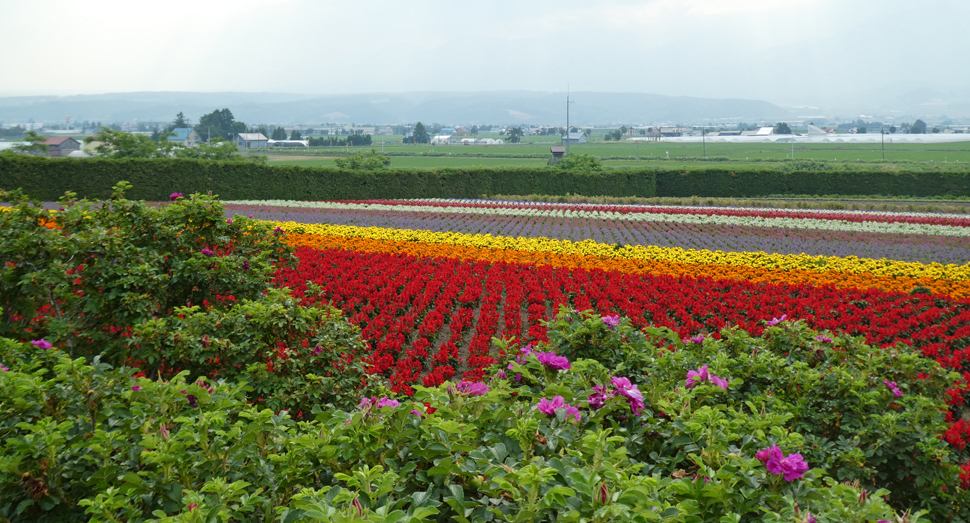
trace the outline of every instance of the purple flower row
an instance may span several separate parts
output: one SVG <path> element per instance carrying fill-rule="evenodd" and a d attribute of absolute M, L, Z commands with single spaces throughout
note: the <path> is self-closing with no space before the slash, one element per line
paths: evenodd
<path fill-rule="evenodd" d="M 550 217 L 546 216 L 528 217 L 500 215 L 440 214 L 429 212 L 299 209 L 276 207 L 231 205 L 227 209 L 227 214 L 250 213 L 259 219 L 281 221 L 422 230 L 503 236 L 540 237 L 578 241 L 590 239 L 602 243 L 685 248 L 743 252 L 759 251 L 783 254 L 802 254 L 846 257 L 851 256 L 928 263 L 964 264 L 970 261 L 967 239 L 962 237 L 874 233 L 710 224 L 695 224 Z"/>

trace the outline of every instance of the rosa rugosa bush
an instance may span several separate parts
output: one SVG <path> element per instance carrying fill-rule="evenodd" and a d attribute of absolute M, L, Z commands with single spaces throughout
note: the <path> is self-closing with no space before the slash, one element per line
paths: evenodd
<path fill-rule="evenodd" d="M 784 416 L 784 425 L 802 435 L 803 442 L 797 449 L 813 467 L 823 469 L 835 479 L 890 490 L 889 502 L 898 508 L 928 509 L 937 517 L 950 519 L 964 509 L 965 493 L 955 491 L 960 482 L 958 464 L 967 459 L 943 438 L 949 420 L 945 393 L 961 376 L 946 372 L 938 363 L 903 344 L 884 348 L 871 347 L 861 338 L 811 330 L 803 321 L 778 321 L 765 328 L 761 337 L 753 337 L 738 328 L 720 330 L 719 339 L 703 335 L 684 340 L 671 329 L 648 327 L 639 332 L 625 320 L 613 327 L 596 314 L 563 309 L 548 327 L 551 348 L 568 357 L 591 357 L 627 376 L 644 392 L 644 403 L 655 408 L 671 398 L 692 397 L 694 407 L 726 406 L 759 417 L 775 414 Z M 646 460 L 664 447 L 655 440 L 634 438 L 627 443 L 636 458 Z M 700 367 L 728 382 L 726 389 L 711 381 L 691 388 L 691 376 Z M 896 390 L 887 386 L 884 382 L 896 382 Z"/>
<path fill-rule="evenodd" d="M 675 523 L 735 521 L 795 522 L 810 513 L 823 521 L 898 520 L 882 497 L 888 492 L 837 481 L 815 467 L 786 476 L 773 473 L 759 459 L 759 451 L 777 445 L 787 458 L 804 449 L 804 438 L 785 427 L 786 413 L 761 416 L 724 404 L 699 405 L 702 395 L 723 390 L 702 385 L 648 405 L 637 415 L 630 410 L 633 382 L 611 379 L 611 372 L 593 360 L 572 360 L 568 369 L 543 365 L 534 354 L 513 365 L 522 375 L 519 381 L 496 376 L 481 386 L 417 387 L 413 398 L 368 398 L 353 410 L 318 409 L 313 420 L 302 422 L 246 402 L 245 385 L 209 380 L 186 380 L 186 372 L 167 380 L 131 377 L 131 368 L 114 369 L 99 360 L 72 359 L 57 348 L 0 339 L 0 436 L 4 452 L 0 464 L 0 517 L 16 521 L 355 521 L 663 521 Z M 615 394 L 595 411 L 585 398 L 592 385 L 608 383 Z M 638 438 L 652 441 L 662 449 L 639 460 L 629 444 Z M 912 513 L 907 521 L 926 521 Z"/>
<path fill-rule="evenodd" d="M 176 307 L 197 306 L 208 308 L 230 307 L 236 300 L 260 298 L 268 287 L 276 266 L 287 266 L 293 259 L 291 251 L 265 223 L 239 216 L 232 220 L 225 219 L 223 205 L 212 195 L 177 196 L 170 204 L 155 206 L 123 197 L 130 185 L 120 181 L 108 201 L 77 199 L 69 192 L 60 200 L 58 212 L 48 211 L 18 191 L 0 192 L 0 200 L 13 203 L 11 211 L 0 213 L 0 305 L 5 311 L 0 319 L 0 335 L 22 340 L 43 338 L 75 355 L 100 356 L 119 365 L 127 352 L 131 326 L 141 322 L 170 315 Z"/>
<path fill-rule="evenodd" d="M 305 308 L 285 290 L 273 289 L 257 300 L 243 300 L 233 307 L 202 310 L 199 306 L 176 308 L 172 316 L 148 321 L 134 326 L 129 358 L 141 362 L 141 372 L 169 377 L 186 369 L 191 377 L 250 382 L 250 400 L 276 411 L 286 409 L 299 419 L 316 405 L 327 404 L 348 407 L 355 405 L 366 387 L 364 369 L 361 359 L 367 355 L 367 345 L 360 339 L 360 330 L 346 321 L 339 310 L 324 304 Z"/>

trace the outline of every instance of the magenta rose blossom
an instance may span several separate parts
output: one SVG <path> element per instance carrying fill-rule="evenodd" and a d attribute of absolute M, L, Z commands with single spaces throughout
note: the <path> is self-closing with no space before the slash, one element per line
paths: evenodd
<path fill-rule="evenodd" d="M 42 338 L 43 339 L 32 341 L 31 340 L 31 344 L 39 348 L 44 349 L 49 349 L 53 347 L 53 345 Z"/>
<path fill-rule="evenodd" d="M 724 379 L 713 375 L 710 376 L 710 381 L 722 389 L 727 390 L 728 386 L 728 382 Z"/>
<path fill-rule="evenodd" d="M 553 352 L 535 352 L 538 361 L 546 367 L 553 370 L 567 370 L 571 368 L 571 365 L 566 357 L 562 356 L 558 356 Z"/>
<path fill-rule="evenodd" d="M 470 396 L 479 396 L 487 394 L 489 391 L 488 385 L 482 383 L 463 381 L 461 381 L 455 388 L 458 393 L 466 394 Z"/>
<path fill-rule="evenodd" d="M 770 473 L 777 475 L 782 475 L 786 481 L 790 482 L 803 477 L 805 472 L 809 470 L 809 466 L 804 460 L 801 454 L 797 453 L 793 453 L 785 456 L 779 447 L 775 446 L 759 451 L 756 455 L 756 459 L 762 462 Z"/>
<path fill-rule="evenodd" d="M 376 403 L 376 408 L 380 409 L 384 407 L 396 407 L 400 405 L 399 401 L 385 397 L 381 397 Z"/>
<path fill-rule="evenodd" d="M 555 396 L 551 401 L 545 398 L 541 398 L 536 408 L 543 413 L 551 416 L 555 416 L 558 409 L 566 409 L 567 413 L 567 418 L 574 416 L 577 423 L 581 418 L 581 414 L 578 409 L 565 403 L 563 396 Z"/>
<path fill-rule="evenodd" d="M 644 408 L 643 397 L 637 386 L 632 384 L 628 378 L 622 377 L 612 377 L 611 382 L 616 389 L 618 394 L 628 399 L 631 410 L 634 414 L 639 415 Z"/>
<path fill-rule="evenodd" d="M 705 382 L 709 382 L 725 390 L 728 388 L 728 381 L 724 379 L 709 373 L 707 364 L 698 369 L 688 371 L 686 386 L 688 388 L 692 388 L 701 383 Z"/>
<path fill-rule="evenodd" d="M 882 381 L 886 387 L 891 391 L 894 397 L 899 398 L 903 396 L 903 392 L 898 388 L 896 382 L 891 382 L 887 380 Z"/>
<path fill-rule="evenodd" d="M 774 459 L 782 459 L 783 454 L 780 448 L 776 445 L 769 448 L 760 450 L 756 453 L 756 457 L 762 464 L 766 464 L 769 460 Z"/>
<path fill-rule="evenodd" d="M 784 314 L 780 317 L 776 317 L 766 322 L 767 326 L 775 326 L 779 324 L 787 319 L 787 316 L 788 315 Z"/>
<path fill-rule="evenodd" d="M 688 371 L 687 376 L 687 380 L 686 387 L 691 388 L 695 387 L 699 383 L 709 380 L 708 366 L 705 365 L 696 370 L 692 370 Z"/>
<path fill-rule="evenodd" d="M 619 315 L 614 315 L 610 316 L 602 316 L 601 319 L 608 329 L 612 330 L 620 324 L 621 320 Z"/>
<path fill-rule="evenodd" d="M 588 396 L 588 401 L 589 407 L 595 410 L 602 408 L 607 400 L 614 396 L 612 393 L 606 391 L 606 387 L 603 385 L 596 385 L 592 387 L 593 393 Z"/>

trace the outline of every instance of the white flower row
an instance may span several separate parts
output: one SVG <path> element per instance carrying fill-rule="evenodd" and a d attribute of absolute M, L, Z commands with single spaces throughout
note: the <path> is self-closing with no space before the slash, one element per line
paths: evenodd
<path fill-rule="evenodd" d="M 461 199 L 426 198 L 428 199 L 407 199 L 401 201 L 434 203 L 441 204 L 498 204 L 536 206 L 536 207 L 549 206 L 559 207 L 570 206 L 595 207 L 627 207 L 635 209 L 676 209 L 699 210 L 729 210 L 770 212 L 774 211 L 787 212 L 827 214 L 860 215 L 874 217 L 923 217 L 946 218 L 967 218 L 967 214 L 949 213 L 931 213 L 923 212 L 851 210 L 817 209 L 781 209 L 752 207 L 681 205 L 631 204 L 585 203 L 551 202 L 504 200 Z"/>
<path fill-rule="evenodd" d="M 690 214 L 640 213 L 622 213 L 596 210 L 582 211 L 566 209 L 516 209 L 506 208 L 494 209 L 478 207 L 445 207 L 434 205 L 410 205 L 366 204 L 316 201 L 260 200 L 238 200 L 225 203 L 241 205 L 340 210 L 385 211 L 466 215 L 491 215 L 533 217 L 548 217 L 615 220 L 634 222 L 653 222 L 789 228 L 836 231 L 851 231 L 869 233 L 886 233 L 970 237 L 970 227 L 928 224 L 891 223 L 871 221 L 859 222 L 825 219 L 799 218 L 776 218 Z"/>

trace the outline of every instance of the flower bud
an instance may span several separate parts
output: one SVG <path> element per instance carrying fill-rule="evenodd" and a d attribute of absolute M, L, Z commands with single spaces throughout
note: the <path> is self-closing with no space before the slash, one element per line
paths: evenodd
<path fill-rule="evenodd" d="M 599 487 L 598 497 L 598 501 L 602 504 L 607 504 L 609 497 L 609 492 L 606 483 L 604 483 Z"/>

